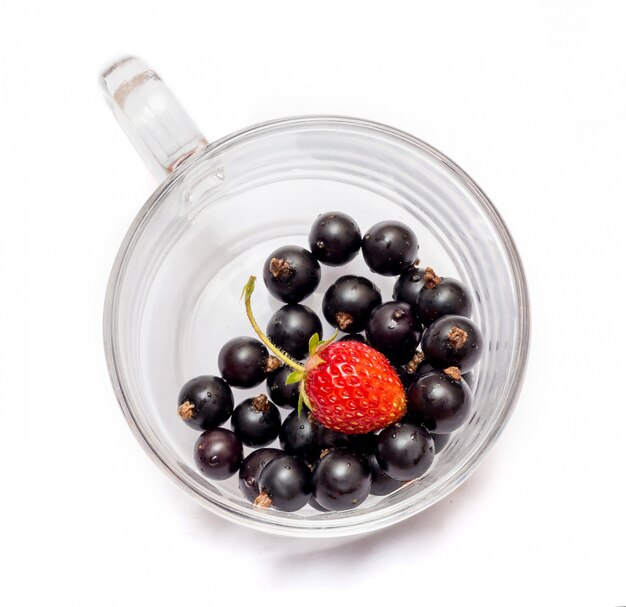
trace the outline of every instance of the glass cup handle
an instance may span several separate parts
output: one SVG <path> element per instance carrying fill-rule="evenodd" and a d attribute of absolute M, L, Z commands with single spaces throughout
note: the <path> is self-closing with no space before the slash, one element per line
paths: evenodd
<path fill-rule="evenodd" d="M 135 57 L 129 56 L 118 60 L 102 73 L 100 82 L 104 89 L 106 97 L 117 119 L 145 162 L 160 181 L 191 157 L 209 144 L 178 101 L 158 75 L 141 60 Z"/>

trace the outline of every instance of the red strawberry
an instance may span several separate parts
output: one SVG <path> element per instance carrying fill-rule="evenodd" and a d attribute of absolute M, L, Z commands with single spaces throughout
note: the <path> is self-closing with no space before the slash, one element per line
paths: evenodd
<path fill-rule="evenodd" d="M 308 360 L 312 361 L 320 357 L 323 361 L 308 372 L 304 381 L 304 390 L 310 401 L 310 408 L 315 418 L 325 426 L 337 431 L 349 434 L 366 433 L 381 429 L 402 418 L 406 411 L 406 398 L 402 384 L 397 374 L 384 355 L 369 346 L 358 342 L 347 341 L 329 344 Z"/>
<path fill-rule="evenodd" d="M 317 334 L 312 337 L 309 344 L 310 356 L 303 366 L 278 349 L 261 331 L 252 314 L 250 300 L 254 287 L 255 277 L 251 277 L 244 290 L 248 318 L 260 339 L 282 360 L 295 371 L 287 378 L 287 383 L 300 382 L 301 400 L 310 408 L 313 415 L 323 425 L 336 431 L 348 434 L 361 434 L 381 429 L 402 418 L 406 411 L 406 396 L 399 377 L 384 355 L 367 345 L 351 341 L 332 343 L 332 339 L 321 343 Z"/>

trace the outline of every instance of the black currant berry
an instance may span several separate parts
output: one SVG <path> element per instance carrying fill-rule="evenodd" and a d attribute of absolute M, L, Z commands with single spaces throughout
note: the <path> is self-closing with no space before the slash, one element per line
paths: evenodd
<path fill-rule="evenodd" d="M 261 472 L 268 463 L 277 457 L 285 455 L 280 449 L 268 448 L 262 448 L 254 451 L 247 456 L 243 461 L 239 470 L 239 488 L 241 492 L 248 501 L 254 502 L 259 494 L 258 480 Z"/>
<path fill-rule="evenodd" d="M 379 496 L 387 495 L 401 487 L 404 481 L 400 481 L 391 477 L 382 470 L 376 457 L 375 451 L 372 451 L 365 454 L 372 474 L 371 494 Z"/>
<path fill-rule="evenodd" d="M 382 301 L 380 291 L 371 281 L 362 277 L 347 275 L 340 278 L 327 289 L 323 301 L 323 312 L 326 319 L 331 325 L 351 334 L 360 332 L 364 330 L 368 319 L 371 313 Z"/>
<path fill-rule="evenodd" d="M 439 318 L 425 330 L 422 342 L 422 349 L 429 363 L 438 368 L 453 366 L 460 368 L 463 374 L 476 365 L 482 353 L 483 340 L 480 331 L 475 323 L 470 319 L 456 315 L 450 315 Z"/>
<path fill-rule="evenodd" d="M 419 377 L 407 392 L 407 415 L 410 419 L 422 424 L 431 432 L 439 434 L 447 434 L 459 428 L 466 420 L 470 414 L 472 403 L 472 395 L 458 368 L 452 366 L 444 371 L 433 371 Z"/>
<path fill-rule="evenodd" d="M 281 365 L 278 359 L 269 355 L 267 348 L 259 341 L 250 337 L 238 337 L 230 340 L 221 348 L 218 357 L 218 367 L 223 378 L 232 386 L 238 388 L 251 388 L 261 383 L 269 373 L 277 369 Z"/>
<path fill-rule="evenodd" d="M 312 254 L 320 262 L 332 266 L 344 265 L 356 256 L 361 246 L 361 234 L 358 226 L 354 220 L 346 214 L 338 212 L 331 212 L 320 215 L 314 222 L 309 235 L 309 244 Z"/>
<path fill-rule="evenodd" d="M 375 224 L 365 235 L 362 242 L 363 255 L 366 263 L 373 272 L 387 276 L 399 275 L 407 270 L 417 261 L 418 243 L 415 234 L 404 224 L 394 221 L 386 221 Z"/>
<path fill-rule="evenodd" d="M 322 322 L 309 306 L 298 304 L 287 304 L 276 311 L 267 324 L 267 335 L 273 343 L 296 359 L 303 359 L 308 353 L 309 338 L 316 333 L 322 338 Z"/>
<path fill-rule="evenodd" d="M 231 427 L 238 438 L 247 446 L 258 447 L 268 445 L 277 437 L 281 427 L 281 417 L 278 408 L 268 400 L 266 396 L 262 394 L 254 398 L 247 398 L 235 408 L 231 420 Z"/>
<path fill-rule="evenodd" d="M 422 323 L 427 326 L 439 318 L 449 314 L 469 317 L 472 313 L 472 305 L 470 295 L 465 286 L 454 278 L 440 277 L 429 267 L 424 270 L 424 288 L 421 289 L 414 309 L 417 316 Z"/>
<path fill-rule="evenodd" d="M 229 430 L 222 428 L 215 428 L 203 432 L 196 442 L 194 452 L 194 459 L 201 472 L 208 477 L 215 480 L 221 480 L 231 477 L 239 468 L 243 458 L 243 449 L 241 441 Z"/>
<path fill-rule="evenodd" d="M 284 455 L 274 459 L 265 466 L 261 472 L 258 483 L 260 492 L 255 501 L 255 505 L 265 508 L 271 506 L 279 510 L 291 512 L 299 509 L 306 505 L 311 496 L 312 488 L 311 472 L 306 464 L 296 456 Z"/>
<path fill-rule="evenodd" d="M 424 284 L 423 276 L 424 272 L 422 269 L 413 267 L 398 277 L 394 285 L 393 292 L 393 299 L 397 301 L 402 301 L 411 305 L 414 310 L 417 302 L 417 298 Z"/>
<path fill-rule="evenodd" d="M 321 279 L 321 270 L 318 262 L 308 250 L 297 246 L 284 246 L 274 251 L 266 260 L 263 271 L 263 278 L 266 286 L 271 294 L 278 299 L 286 303 L 297 303 L 315 291 Z"/>
<path fill-rule="evenodd" d="M 296 408 L 298 404 L 299 394 L 299 383 L 286 384 L 286 378 L 294 371 L 289 367 L 284 365 L 271 374 L 267 380 L 267 387 L 269 394 L 270 400 L 280 407 L 287 407 Z"/>
<path fill-rule="evenodd" d="M 369 344 L 386 356 L 393 365 L 401 365 L 407 363 L 414 355 L 421 338 L 421 325 L 416 321 L 410 306 L 403 302 L 387 302 L 377 307 L 372 313 L 367 323 L 366 330 L 366 337 Z"/>
<path fill-rule="evenodd" d="M 363 502 L 370 492 L 371 484 L 371 472 L 365 457 L 348 451 L 340 450 L 331 450 L 320 459 L 315 466 L 313 473 L 313 495 L 316 501 L 323 507 L 333 511 L 341 511 L 351 509 Z"/>
<path fill-rule="evenodd" d="M 188 425 L 197 430 L 203 430 L 218 427 L 228 419 L 233 411 L 234 400 L 230 386 L 222 378 L 203 374 L 185 383 L 178 396 L 178 414 Z"/>
<path fill-rule="evenodd" d="M 381 469 L 391 477 L 401 481 L 408 481 L 422 476 L 432 465 L 434 458 L 434 447 L 432 438 L 424 428 L 410 423 L 395 423 L 381 431 L 376 449 L 376 457 Z"/>
<path fill-rule="evenodd" d="M 319 457 L 322 449 L 317 442 L 317 423 L 304 407 L 299 416 L 297 410 L 290 413 L 283 423 L 279 433 L 279 439 L 281 447 L 287 454 L 296 455 L 304 460 L 308 462 L 315 462 Z"/>

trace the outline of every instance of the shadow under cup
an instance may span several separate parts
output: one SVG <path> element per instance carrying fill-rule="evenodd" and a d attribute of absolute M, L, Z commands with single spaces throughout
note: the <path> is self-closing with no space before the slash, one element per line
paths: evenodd
<path fill-rule="evenodd" d="M 381 528 L 429 507 L 459 485 L 475 467 L 507 421 L 517 396 L 525 368 L 529 333 L 528 299 L 522 267 L 512 239 L 494 207 L 469 177 L 445 156 L 415 138 L 381 125 L 350 119 L 315 117 L 272 122 L 232 135 L 208 147 L 196 160 L 173 174 L 142 208 L 122 245 L 110 279 L 105 310 L 105 340 L 108 365 L 119 402 L 133 430 L 147 450 L 177 482 L 207 508 L 237 522 L 268 531 L 290 535 L 329 536 L 351 534 Z M 423 477 L 382 498 L 372 497 L 353 511 L 322 513 L 309 507 L 293 514 L 255 508 L 240 496 L 236 478 L 214 483 L 199 474 L 193 460 L 193 446 L 198 434 L 177 419 L 176 399 L 183 382 L 199 374 L 217 374 L 217 353 L 226 340 L 238 335 L 253 335 L 239 297 L 249 275 L 261 276 L 264 261 L 276 247 L 286 244 L 307 245 L 307 234 L 316 215 L 329 210 L 341 210 L 355 218 L 363 231 L 386 218 L 405 222 L 419 236 L 421 265 L 431 265 L 441 275 L 456 276 L 471 288 L 474 307 L 473 317 L 484 332 L 484 355 L 474 373 L 474 412 Z M 365 275 L 381 287 L 384 299 L 390 299 L 394 279 L 372 275 L 360 257 L 343 268 L 322 267 L 322 283 L 316 294 L 304 301 L 321 315 L 321 300 L 326 287 L 344 273 Z M 251 302 L 262 328 L 281 303 L 271 298 L 260 279 Z M 251 391 L 235 391 L 236 402 L 266 389 L 264 384 Z"/>

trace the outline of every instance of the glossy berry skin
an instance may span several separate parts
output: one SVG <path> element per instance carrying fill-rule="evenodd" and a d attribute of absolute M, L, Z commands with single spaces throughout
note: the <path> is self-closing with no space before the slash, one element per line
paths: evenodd
<path fill-rule="evenodd" d="M 370 492 L 371 484 L 371 471 L 364 456 L 341 450 L 331 450 L 318 461 L 313 472 L 313 496 L 319 505 L 331 511 L 342 511 L 351 509 L 363 502 Z"/>
<path fill-rule="evenodd" d="M 398 277 L 394 285 L 393 292 L 393 300 L 400 301 L 410 304 L 414 311 L 419 293 L 424 285 L 423 274 L 423 269 L 419 268 L 411 268 L 407 271 Z"/>
<path fill-rule="evenodd" d="M 438 368 L 445 368 L 451 366 L 459 367 L 462 373 L 466 373 L 477 364 L 482 353 L 483 341 L 480 331 L 473 321 L 465 317 L 454 315 L 449 315 L 438 319 L 425 330 L 422 342 L 422 349 L 429 363 Z"/>
<path fill-rule="evenodd" d="M 274 459 L 265 466 L 261 472 L 258 482 L 260 493 L 266 495 L 271 501 L 271 506 L 282 511 L 292 512 L 300 509 L 309 501 L 312 491 L 312 485 L 311 472 L 305 463 L 297 457 L 289 455 L 284 455 Z M 258 499 L 254 502 L 258 505 L 264 505 Z"/>
<path fill-rule="evenodd" d="M 305 406 L 299 416 L 297 410 L 290 413 L 284 421 L 279 433 L 279 437 L 280 445 L 284 452 L 291 455 L 295 455 L 307 462 L 315 462 L 319 457 L 322 449 L 319 445 L 317 439 L 317 424 L 311 416 Z"/>
<path fill-rule="evenodd" d="M 282 366 L 271 374 L 267 380 L 267 387 L 270 400 L 280 407 L 290 408 L 296 408 L 298 404 L 299 394 L 299 386 L 297 383 L 291 384 L 286 384 L 287 377 L 292 373 L 292 369 L 287 366 Z"/>
<path fill-rule="evenodd" d="M 381 431 L 376 449 L 376 457 L 381 469 L 387 474 L 398 481 L 406 481 L 418 478 L 425 474 L 432 464 L 434 459 L 434 446 L 432 438 L 424 428 L 411 423 L 396 423 Z"/>
<path fill-rule="evenodd" d="M 299 304 L 288 304 L 278 309 L 267 324 L 267 335 L 273 343 L 296 359 L 302 359 L 307 355 L 309 339 L 315 332 L 322 338 L 322 323 L 310 307 Z"/>
<path fill-rule="evenodd" d="M 391 477 L 382 470 L 379 464 L 374 450 L 365 454 L 372 474 L 371 494 L 379 496 L 387 495 L 392 492 L 398 489 L 403 485 L 403 481 L 400 481 Z"/>
<path fill-rule="evenodd" d="M 410 387 L 407 393 L 407 416 L 412 420 L 423 425 L 431 432 L 441 434 L 447 434 L 459 428 L 467 419 L 470 413 L 472 405 L 472 397 L 470 389 L 462 378 L 455 379 L 443 371 L 433 371 L 422 376 Z"/>
<path fill-rule="evenodd" d="M 440 453 L 450 440 L 452 434 L 436 434 L 432 433 L 431 436 L 433 440 L 434 445 L 435 453 Z"/>
<path fill-rule="evenodd" d="M 336 431 L 348 434 L 364 434 L 384 427 L 402 418 L 406 409 L 406 399 L 403 387 L 395 371 L 383 355 L 367 345 L 351 341 L 332 343 L 323 349 L 319 354 L 323 362 L 309 369 L 304 382 L 304 390 L 310 401 L 312 414 L 321 424 Z"/>
<path fill-rule="evenodd" d="M 328 509 L 327 509 L 323 507 L 317 502 L 313 496 L 312 495 L 308 502 L 311 507 L 321 512 L 328 512 Z"/>
<path fill-rule="evenodd" d="M 385 221 L 376 224 L 364 235 L 362 243 L 363 256 L 368 267 L 374 272 L 387 276 L 399 275 L 409 269 L 416 262 L 418 251 L 418 243 L 415 234 L 404 224 L 394 221 Z"/>
<path fill-rule="evenodd" d="M 250 388 L 256 386 L 265 380 L 270 369 L 270 364 L 273 358 L 269 356 L 267 348 L 259 341 L 250 337 L 238 337 L 230 340 L 221 348 L 218 357 L 218 367 L 223 378 L 232 386 L 238 388 Z"/>
<path fill-rule="evenodd" d="M 278 408 L 268 400 L 264 394 L 254 398 L 249 398 L 245 400 L 236 407 L 231 418 L 231 426 L 234 433 L 245 445 L 253 447 L 261 447 L 269 444 L 278 436 L 281 426 L 281 417 Z"/>
<path fill-rule="evenodd" d="M 371 313 L 382 301 L 380 290 L 372 282 L 365 278 L 351 275 L 347 275 L 339 278 L 329 287 L 324 296 L 322 307 L 325 318 L 331 325 L 343 331 L 351 334 L 358 333 L 364 330 Z"/>
<path fill-rule="evenodd" d="M 421 363 L 420 363 L 415 372 L 415 376 L 416 378 L 420 376 L 435 370 L 437 369 L 431 365 L 428 361 L 425 360 Z"/>
<path fill-rule="evenodd" d="M 266 286 L 271 294 L 278 299 L 286 303 L 298 303 L 316 290 L 321 278 L 321 270 L 318 262 L 309 251 L 301 247 L 295 246 L 284 246 L 274 251 L 266 260 L 263 270 L 263 278 Z"/>
<path fill-rule="evenodd" d="M 370 345 L 387 357 L 392 364 L 401 365 L 411 360 L 421 339 L 421 326 L 416 320 L 409 304 L 402 302 L 387 302 L 377 307 L 372 313 L 367 323 L 366 330 L 366 337 Z"/>
<path fill-rule="evenodd" d="M 356 256 L 361 246 L 361 235 L 358 225 L 350 216 L 340 212 L 329 212 L 318 216 L 312 226 L 309 236 L 309 244 L 312 254 L 319 262 L 331 266 L 337 266 L 345 264 Z"/>
<path fill-rule="evenodd" d="M 444 277 L 439 284 L 430 287 L 428 282 L 420 292 L 414 309 L 417 316 L 422 323 L 427 326 L 443 316 L 453 314 L 468 317 L 472 315 L 472 305 L 470 295 L 465 286 L 456 279 Z"/>
<path fill-rule="evenodd" d="M 354 334 L 348 334 L 337 340 L 341 342 L 346 341 L 353 341 L 365 344 L 367 344 L 367 342 L 365 338 L 362 334 L 358 333 Z"/>
<path fill-rule="evenodd" d="M 203 375 L 189 380 L 182 388 L 178 397 L 178 414 L 189 426 L 197 430 L 204 430 L 217 427 L 224 423 L 233 412 L 234 400 L 231 388 L 222 378 L 208 375 Z"/>
<path fill-rule="evenodd" d="M 407 369 L 406 365 L 401 365 L 399 366 L 395 366 L 394 368 L 400 379 L 403 386 L 406 391 L 415 380 L 416 378 L 415 374 Z"/>
<path fill-rule="evenodd" d="M 349 449 L 352 444 L 352 437 L 356 435 L 350 435 L 340 432 L 335 431 L 316 422 L 316 440 L 321 450 L 326 449 Z"/>
<path fill-rule="evenodd" d="M 229 430 L 222 428 L 216 428 L 205 431 L 196 442 L 194 450 L 194 458 L 198 467 L 204 475 L 214 480 L 223 480 L 232 476 L 240 467 L 243 457 L 243 449 L 241 441 Z"/>
<path fill-rule="evenodd" d="M 262 448 L 254 451 L 247 456 L 243 461 L 239 470 L 239 488 L 244 497 L 250 502 L 254 502 L 259 493 L 258 481 L 261 472 L 268 463 L 277 457 L 283 456 L 284 452 L 279 449 L 269 448 Z"/>

